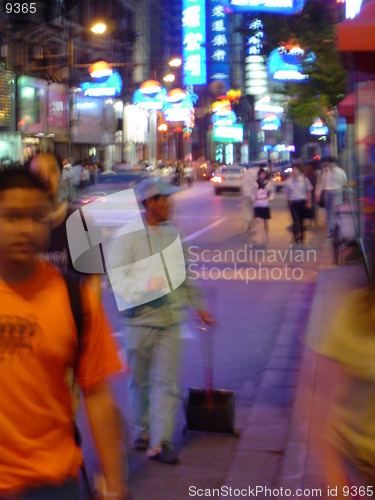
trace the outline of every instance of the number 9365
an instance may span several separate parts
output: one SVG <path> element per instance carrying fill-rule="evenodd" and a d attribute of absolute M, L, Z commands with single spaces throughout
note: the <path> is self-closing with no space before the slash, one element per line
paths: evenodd
<path fill-rule="evenodd" d="M 22 2 L 11 3 L 7 2 L 5 5 L 5 10 L 7 14 L 21 14 L 36 13 L 37 9 L 36 8 L 36 3 L 34 2 L 29 3 L 29 2 L 25 3 L 27 2 L 20 3 Z"/>

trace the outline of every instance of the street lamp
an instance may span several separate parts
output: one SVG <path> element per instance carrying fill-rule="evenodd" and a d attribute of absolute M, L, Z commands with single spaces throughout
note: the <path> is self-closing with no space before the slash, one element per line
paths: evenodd
<path fill-rule="evenodd" d="M 91 27 L 91 31 L 96 34 L 102 34 L 106 31 L 107 27 L 104 23 L 98 23 Z"/>
<path fill-rule="evenodd" d="M 163 81 L 168 82 L 166 83 L 171 83 L 175 81 L 175 75 L 171 74 L 168 74 L 163 77 Z"/>
<path fill-rule="evenodd" d="M 181 66 L 182 62 L 183 61 L 179 58 L 176 58 L 172 59 L 172 60 L 168 62 L 169 66 L 173 67 L 177 67 L 176 68 Z"/>

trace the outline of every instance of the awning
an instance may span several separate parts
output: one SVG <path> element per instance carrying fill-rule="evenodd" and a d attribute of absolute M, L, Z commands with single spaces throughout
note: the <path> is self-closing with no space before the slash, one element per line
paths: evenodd
<path fill-rule="evenodd" d="M 355 110 L 357 105 L 360 106 L 362 102 L 362 104 L 372 103 L 374 99 L 375 91 L 375 81 L 371 81 L 358 87 L 357 93 L 354 92 L 345 97 L 338 105 L 339 114 L 346 119 L 348 123 L 354 123 L 355 119 Z"/>
<path fill-rule="evenodd" d="M 375 0 L 371 0 L 370 2 L 363 6 L 359 14 L 353 19 L 349 19 L 342 22 L 338 25 L 337 40 L 337 45 L 340 52 L 354 54 L 355 68 L 362 71 L 375 72 Z"/>

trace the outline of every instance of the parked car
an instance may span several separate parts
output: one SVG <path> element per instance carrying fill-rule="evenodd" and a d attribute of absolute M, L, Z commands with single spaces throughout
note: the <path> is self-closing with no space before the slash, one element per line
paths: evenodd
<path fill-rule="evenodd" d="M 242 190 L 243 179 L 246 168 L 239 166 L 225 166 L 221 167 L 213 173 L 210 180 L 214 186 L 214 190 L 216 195 L 220 195 L 224 191 L 241 192 Z"/>

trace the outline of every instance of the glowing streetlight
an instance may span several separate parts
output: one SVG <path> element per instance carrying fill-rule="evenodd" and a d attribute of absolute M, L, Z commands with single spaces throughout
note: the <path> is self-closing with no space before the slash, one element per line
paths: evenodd
<path fill-rule="evenodd" d="M 91 31 L 96 34 L 102 34 L 106 31 L 107 27 L 104 23 L 98 23 L 91 27 Z"/>
<path fill-rule="evenodd" d="M 172 59 L 172 60 L 168 62 L 169 66 L 174 67 L 180 67 L 182 63 L 181 59 L 179 58 L 176 58 Z"/>
<path fill-rule="evenodd" d="M 164 76 L 163 79 L 165 82 L 169 82 L 170 83 L 174 81 L 175 79 L 175 75 L 171 74 L 168 74 Z"/>

